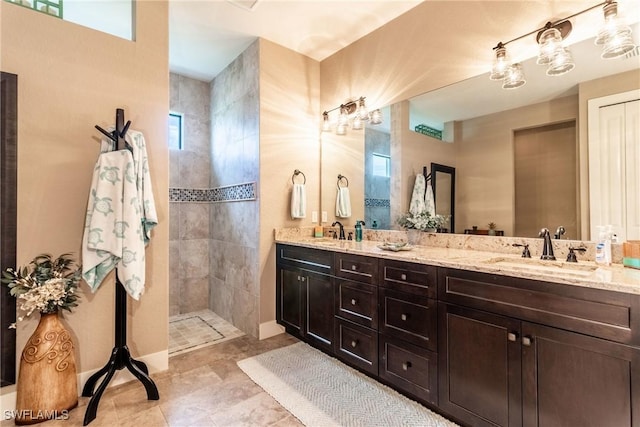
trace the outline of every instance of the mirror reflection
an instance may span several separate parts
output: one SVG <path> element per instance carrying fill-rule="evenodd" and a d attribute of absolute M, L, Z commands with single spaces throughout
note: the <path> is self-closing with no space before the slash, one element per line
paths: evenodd
<path fill-rule="evenodd" d="M 415 175 L 433 163 L 448 165 L 456 169 L 455 194 L 455 223 L 451 229 L 456 233 L 476 229 L 488 229 L 490 223 L 507 236 L 535 237 L 542 226 L 554 230 L 561 225 L 566 229 L 563 238 L 590 240 L 593 221 L 605 221 L 617 227 L 619 237 L 630 238 L 626 233 L 631 214 L 616 216 L 615 212 L 598 216 L 590 204 L 590 176 L 588 100 L 638 90 L 640 85 L 640 67 L 637 50 L 620 59 L 606 61 L 600 60 L 600 49 L 589 39 L 571 46 L 576 64 L 574 71 L 558 77 L 548 77 L 534 59 L 521 63 L 528 82 L 517 90 L 504 90 L 486 74 L 395 104 L 383 110 L 389 113 L 384 122 L 388 128 L 389 151 L 385 149 L 387 138 L 384 128 L 365 129 L 363 155 L 365 192 L 362 201 L 368 228 L 397 228 L 394 219 L 407 210 Z M 420 125 L 442 131 L 442 140 L 415 131 Z M 619 194 L 623 184 L 617 179 L 617 186 L 599 191 Z M 389 177 L 384 177 L 385 159 L 388 154 Z M 627 203 L 628 210 L 638 209 L 631 198 Z M 327 161 L 323 151 L 323 184 L 329 181 L 324 175 L 324 166 Z M 640 29 L 635 23 L 633 33 L 636 39 Z M 631 158 L 628 169 L 638 167 Z M 358 197 L 352 192 L 352 203 L 358 203 Z M 436 203 L 445 196 L 436 194 Z M 323 193 L 323 211 L 327 207 Z M 387 187 L 389 192 L 388 207 L 386 203 Z"/>

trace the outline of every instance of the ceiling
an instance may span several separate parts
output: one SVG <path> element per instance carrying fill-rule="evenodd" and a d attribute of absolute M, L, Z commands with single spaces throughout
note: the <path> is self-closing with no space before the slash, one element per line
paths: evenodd
<path fill-rule="evenodd" d="M 210 81 L 229 64 L 257 38 L 263 38 L 319 61 L 331 55 L 419 4 L 422 0 L 181 0 L 169 0 L 169 55 L 170 71 L 204 81 Z"/>

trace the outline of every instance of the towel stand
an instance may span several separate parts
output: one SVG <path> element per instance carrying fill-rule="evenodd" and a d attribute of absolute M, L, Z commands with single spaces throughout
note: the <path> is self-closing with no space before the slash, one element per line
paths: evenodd
<path fill-rule="evenodd" d="M 87 425 L 96 418 L 98 404 L 111 379 L 117 370 L 121 370 L 126 367 L 144 386 L 146 391 L 148 400 L 159 400 L 159 395 L 156 385 L 149 376 L 148 369 L 145 363 L 132 358 L 127 345 L 126 333 L 127 327 L 127 293 L 118 277 L 116 267 L 115 314 L 115 344 L 109 360 L 105 366 L 91 376 L 86 382 L 83 388 L 82 396 L 91 398 L 86 410 L 83 425 Z M 116 119 L 115 130 L 110 133 L 96 125 L 96 129 L 115 142 L 115 149 L 119 150 L 125 148 L 130 149 L 125 137 L 131 122 L 124 123 L 124 109 L 116 109 Z M 97 381 L 104 376 L 104 378 L 95 392 L 94 391 Z"/>
<path fill-rule="evenodd" d="M 303 178 L 304 179 L 303 184 L 306 184 L 306 177 L 304 173 L 298 169 L 295 169 L 293 174 L 292 177 L 292 183 L 295 184 L 294 178 L 299 175 L 301 174 Z"/>

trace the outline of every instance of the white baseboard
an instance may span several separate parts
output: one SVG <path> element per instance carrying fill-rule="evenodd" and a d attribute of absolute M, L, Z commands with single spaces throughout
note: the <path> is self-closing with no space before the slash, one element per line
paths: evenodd
<path fill-rule="evenodd" d="M 144 362 L 147 366 L 150 374 L 168 370 L 168 350 L 163 351 L 143 356 L 135 359 Z M 16 409 L 16 395 L 15 386 L 12 386 L 15 391 L 0 395 L 0 417 L 5 420 L 5 414 L 11 412 Z M 137 379 L 125 368 L 117 372 L 109 383 L 109 387 L 125 383 Z M 81 396 L 85 382 L 96 372 L 101 368 L 83 372 L 77 374 L 78 386 L 78 395 Z M 98 385 L 101 383 L 99 379 Z"/>
<path fill-rule="evenodd" d="M 259 339 L 261 340 L 275 336 L 285 332 L 285 329 L 274 320 L 267 322 L 259 324 Z"/>

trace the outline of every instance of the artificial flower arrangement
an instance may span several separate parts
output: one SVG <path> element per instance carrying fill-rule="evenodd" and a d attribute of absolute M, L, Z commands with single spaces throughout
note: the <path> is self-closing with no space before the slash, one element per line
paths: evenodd
<path fill-rule="evenodd" d="M 1 282 L 9 286 L 11 295 L 17 298 L 19 310 L 23 313 L 17 317 L 19 321 L 31 315 L 35 310 L 42 314 L 55 313 L 62 309 L 68 311 L 77 306 L 78 296 L 76 292 L 81 276 L 81 266 L 77 265 L 69 253 L 65 253 L 54 259 L 48 254 L 42 254 L 35 257 L 28 265 L 16 270 L 9 268 L 4 271 Z"/>
<path fill-rule="evenodd" d="M 434 217 L 427 212 L 423 212 L 415 215 L 409 212 L 403 214 L 398 218 L 397 223 L 402 227 L 408 229 L 416 229 L 422 231 L 432 230 L 442 228 L 446 221 L 445 216 L 436 214 Z"/>

